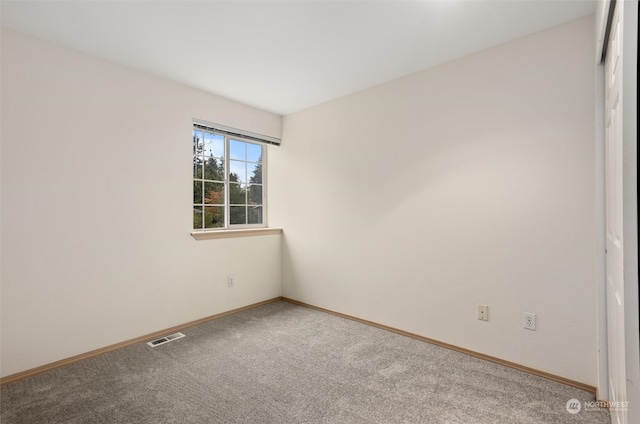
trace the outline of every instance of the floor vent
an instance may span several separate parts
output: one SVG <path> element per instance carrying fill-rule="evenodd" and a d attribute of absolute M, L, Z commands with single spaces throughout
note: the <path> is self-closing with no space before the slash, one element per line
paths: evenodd
<path fill-rule="evenodd" d="M 148 346 L 155 347 L 169 342 L 186 336 L 182 333 L 175 333 L 170 335 L 166 336 L 147 342 Z"/>

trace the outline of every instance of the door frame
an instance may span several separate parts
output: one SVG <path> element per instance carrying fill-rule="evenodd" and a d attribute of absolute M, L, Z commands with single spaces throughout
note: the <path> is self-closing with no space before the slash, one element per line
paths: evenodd
<path fill-rule="evenodd" d="M 638 287 L 638 236 L 637 181 L 638 148 L 637 125 L 638 96 L 637 79 L 638 49 L 637 43 L 638 29 L 638 2 L 621 0 L 599 0 L 595 18 L 596 36 L 596 88 L 595 93 L 596 113 L 595 117 L 596 181 L 597 256 L 596 261 L 597 266 L 598 362 L 597 378 L 598 400 L 609 400 L 608 377 L 606 298 L 605 218 L 604 141 L 605 134 L 604 119 L 604 71 L 603 60 L 608 39 L 608 27 L 615 3 L 623 3 L 623 13 L 621 17 L 623 24 L 623 77 L 622 88 L 624 92 L 622 108 L 623 154 L 623 218 L 624 252 L 623 262 L 625 299 L 625 344 L 627 392 L 627 400 L 629 401 L 628 422 L 640 422 L 640 291 Z"/>

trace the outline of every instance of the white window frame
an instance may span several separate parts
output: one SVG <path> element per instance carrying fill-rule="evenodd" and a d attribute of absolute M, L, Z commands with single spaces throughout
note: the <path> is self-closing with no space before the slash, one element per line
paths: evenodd
<path fill-rule="evenodd" d="M 224 140 L 224 206 L 224 226 L 212 228 L 194 228 L 193 215 L 193 209 L 198 206 L 207 207 L 203 200 L 203 204 L 196 204 L 192 197 L 192 223 L 193 233 L 203 233 L 249 229 L 262 229 L 267 228 L 267 181 L 268 144 L 279 144 L 279 140 L 270 137 L 260 136 L 262 138 L 257 139 L 257 134 L 244 132 L 247 136 L 242 135 L 240 131 L 214 124 L 204 123 L 200 121 L 194 121 L 192 127 L 192 139 L 194 130 L 211 133 L 222 136 Z M 229 177 L 230 173 L 230 143 L 232 139 L 241 142 L 260 146 L 262 154 L 262 181 L 260 185 L 262 188 L 262 223 L 258 224 L 231 224 L 231 207 L 233 206 L 230 202 L 230 186 L 231 182 Z M 199 180 L 204 184 L 204 168 L 201 180 L 192 175 L 192 184 Z M 248 220 L 248 208 L 245 212 L 247 222 Z M 249 181 L 249 174 L 245 178 Z M 253 163 L 245 160 L 244 163 Z M 247 208 L 250 204 L 244 203 Z M 205 223 L 203 214 L 203 227 Z M 248 181 L 244 183 L 250 185 Z"/>

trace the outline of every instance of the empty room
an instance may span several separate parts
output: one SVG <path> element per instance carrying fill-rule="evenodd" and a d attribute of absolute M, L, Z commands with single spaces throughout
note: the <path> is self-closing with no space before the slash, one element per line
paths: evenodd
<path fill-rule="evenodd" d="M 640 423 L 640 344 L 637 230 L 637 2 L 628 0 L 134 1 L 1 1 L 0 106 L 0 423 Z"/>

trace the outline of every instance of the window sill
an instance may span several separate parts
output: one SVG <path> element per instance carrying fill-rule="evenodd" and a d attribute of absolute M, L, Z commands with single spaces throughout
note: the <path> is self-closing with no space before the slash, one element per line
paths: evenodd
<path fill-rule="evenodd" d="M 250 237 L 254 236 L 275 235 L 282 234 L 282 228 L 251 228 L 249 229 L 223 230 L 192 232 L 191 236 L 197 240 L 203 240 L 216 239 L 229 238 Z"/>

